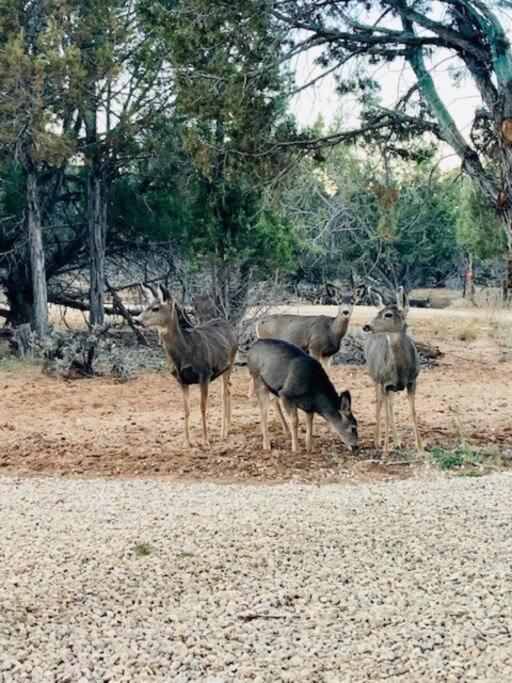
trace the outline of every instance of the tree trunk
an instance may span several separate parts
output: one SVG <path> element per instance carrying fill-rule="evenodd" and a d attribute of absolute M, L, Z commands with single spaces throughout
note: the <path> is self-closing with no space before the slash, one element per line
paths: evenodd
<path fill-rule="evenodd" d="M 473 305 L 475 302 L 475 296 L 474 273 L 474 260 L 471 254 L 468 258 L 467 266 L 466 267 L 464 277 L 464 298 Z"/>
<path fill-rule="evenodd" d="M 90 259 L 90 322 L 92 326 L 104 324 L 105 254 L 106 206 L 104 175 L 100 167 L 100 162 L 94 161 L 89 169 L 88 188 L 88 224 Z"/>
<path fill-rule="evenodd" d="M 9 305 L 9 311 L 8 322 L 14 327 L 18 326 L 25 323 L 31 323 L 33 319 L 32 287 L 17 287 L 15 283 L 9 282 L 6 287 L 6 295 Z"/>
<path fill-rule="evenodd" d="M 33 296 L 33 315 L 32 324 L 35 332 L 40 339 L 48 335 L 48 309 L 45 258 L 42 235 L 37 180 L 34 172 L 31 168 L 27 173 L 26 180 L 27 202 L 27 220 L 31 267 Z"/>
<path fill-rule="evenodd" d="M 508 301 L 512 301 L 512 210 L 508 208 L 502 212 L 502 218 L 504 223 L 504 227 L 507 238 L 508 249 L 507 258 L 507 271 L 504 286 L 504 298 Z"/>

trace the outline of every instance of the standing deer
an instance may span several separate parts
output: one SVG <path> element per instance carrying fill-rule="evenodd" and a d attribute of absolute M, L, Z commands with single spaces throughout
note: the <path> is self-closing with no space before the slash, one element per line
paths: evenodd
<path fill-rule="evenodd" d="M 363 330 L 370 333 L 366 346 L 366 355 L 368 371 L 375 384 L 376 394 L 376 420 L 375 443 L 376 448 L 380 448 L 381 440 L 381 412 L 384 405 L 385 426 L 384 447 L 383 452 L 386 456 L 389 451 L 389 430 L 391 426 L 395 446 L 401 446 L 396 427 L 394 409 L 394 393 L 407 389 L 414 427 L 416 450 L 420 452 L 422 447 L 418 429 L 415 404 L 416 383 L 420 368 L 419 359 L 415 343 L 407 333 L 406 318 L 409 311 L 409 300 L 401 286 L 397 296 L 397 303 L 385 305 L 381 295 L 376 292 L 372 293 L 380 310 L 375 318 L 364 326 Z"/>
<path fill-rule="evenodd" d="M 321 315 L 306 316 L 283 314 L 273 314 L 261 319 L 258 323 L 256 329 L 259 338 L 272 338 L 284 340 L 295 345 L 315 358 L 326 368 L 329 364 L 333 355 L 339 351 L 341 340 L 346 335 L 354 305 L 360 301 L 364 295 L 366 290 L 365 286 L 359 287 L 352 291 L 342 293 L 340 288 L 328 283 L 326 289 L 329 296 L 338 303 L 338 312 L 336 317 Z"/>
<path fill-rule="evenodd" d="M 249 351 L 247 361 L 260 407 L 264 449 L 269 451 L 268 414 L 269 400 L 272 395 L 278 398 L 277 405 L 279 413 L 282 419 L 281 405 L 287 418 L 292 440 L 292 452 L 298 452 L 298 408 L 306 413 L 306 450 L 310 452 L 312 439 L 314 413 L 320 415 L 340 437 L 347 447 L 352 451 L 358 446 L 357 423 L 351 411 L 351 396 L 349 391 L 344 391 L 338 395 L 327 374 L 320 363 L 296 346 L 284 341 L 275 339 L 261 339 L 256 341 Z"/>
<path fill-rule="evenodd" d="M 202 431 L 203 446 L 209 446 L 206 413 L 209 384 L 222 375 L 222 408 L 221 439 L 226 438 L 231 419 L 231 394 L 230 377 L 238 346 L 238 338 L 228 323 L 222 319 L 210 319 L 194 327 L 185 312 L 162 286 L 150 291 L 155 297 L 137 319 L 144 327 L 152 327 L 157 329 L 160 343 L 163 347 L 169 362 L 172 374 L 179 383 L 183 396 L 185 423 L 185 446 L 190 447 L 189 424 L 190 407 L 189 390 L 190 385 L 199 384 L 201 397 Z"/>

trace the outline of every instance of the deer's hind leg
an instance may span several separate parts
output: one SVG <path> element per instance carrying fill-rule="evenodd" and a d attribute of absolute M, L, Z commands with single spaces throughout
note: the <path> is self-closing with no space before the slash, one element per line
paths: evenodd
<path fill-rule="evenodd" d="M 416 385 L 409 385 L 407 388 L 407 393 L 410 405 L 411 413 L 413 420 L 414 431 L 415 437 L 415 441 L 416 451 L 421 454 L 423 448 L 420 436 L 417 422 L 417 418 L 415 405 L 415 401 Z"/>
<path fill-rule="evenodd" d="M 278 397 L 274 396 L 272 398 L 277 414 L 285 435 L 288 435 L 289 431 L 288 425 L 287 423 Z"/>
<path fill-rule="evenodd" d="M 209 447 L 209 443 L 207 425 L 206 417 L 207 405 L 209 386 L 208 382 L 204 382 L 200 384 L 200 402 L 201 406 L 202 426 L 202 443 L 204 447 Z"/>
<path fill-rule="evenodd" d="M 184 439 L 184 443 L 185 447 L 189 448 L 190 446 L 189 423 L 190 409 L 190 395 L 189 386 L 184 384 L 180 384 L 182 392 L 184 413 L 184 430 L 185 434 Z"/>
<path fill-rule="evenodd" d="M 254 386 L 260 410 L 261 426 L 263 441 L 263 450 L 271 450 L 268 426 L 269 391 L 260 378 L 254 378 Z"/>
<path fill-rule="evenodd" d="M 284 413 L 287 419 L 291 435 L 292 443 L 292 453 L 296 453 L 298 450 L 298 418 L 297 407 L 290 401 L 285 397 L 281 397 L 281 403 L 284 410 Z"/>

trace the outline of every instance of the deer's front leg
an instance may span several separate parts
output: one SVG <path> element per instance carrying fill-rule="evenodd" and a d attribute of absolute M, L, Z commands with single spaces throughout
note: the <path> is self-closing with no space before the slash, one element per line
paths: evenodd
<path fill-rule="evenodd" d="M 402 444 L 396 427 L 396 423 L 394 409 L 394 403 L 395 393 L 391 391 L 388 394 L 389 420 L 390 418 L 391 431 L 393 436 L 393 440 L 395 447 L 400 448 Z"/>
<path fill-rule="evenodd" d="M 184 428 L 185 434 L 184 443 L 185 447 L 189 448 L 190 446 L 189 426 L 190 404 L 190 397 L 189 386 L 184 384 L 180 384 L 181 389 L 183 398 L 184 416 Z"/>
<path fill-rule="evenodd" d="M 383 399 L 383 392 L 381 386 L 377 383 L 375 384 L 376 396 L 376 416 L 375 439 L 375 448 L 379 450 L 381 443 L 381 415 Z"/>
<path fill-rule="evenodd" d="M 410 405 L 411 412 L 413 420 L 415 438 L 416 452 L 421 453 L 423 449 L 420 436 L 417 422 L 417 418 L 415 404 L 415 394 L 416 390 L 415 386 L 408 386 L 407 389 L 407 393 Z"/>
<path fill-rule="evenodd" d="M 313 427 L 313 423 L 314 413 L 306 413 L 306 451 L 309 453 L 311 450 L 312 443 Z"/>
<path fill-rule="evenodd" d="M 205 447 L 209 447 L 208 431 L 207 430 L 206 415 L 209 383 L 201 383 L 200 386 L 200 400 L 202 420 L 202 445 Z"/>

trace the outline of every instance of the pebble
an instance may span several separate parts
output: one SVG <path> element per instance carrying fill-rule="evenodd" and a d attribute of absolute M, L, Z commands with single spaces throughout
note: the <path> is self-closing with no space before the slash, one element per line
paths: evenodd
<path fill-rule="evenodd" d="M 512 659 L 509 634 L 512 630 L 512 507 L 510 503 L 512 472 L 476 479 L 450 478 L 322 487 L 293 484 L 274 486 L 174 484 L 163 481 L 0 477 L 0 683 L 15 681 L 132 681 L 225 683 L 235 681 L 351 682 L 375 680 L 442 681 L 453 683 L 466 680 L 512 681 Z"/>

